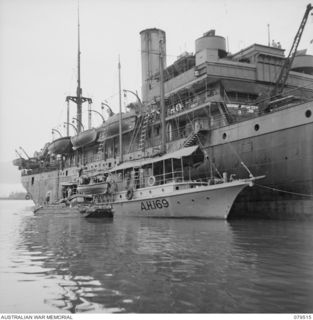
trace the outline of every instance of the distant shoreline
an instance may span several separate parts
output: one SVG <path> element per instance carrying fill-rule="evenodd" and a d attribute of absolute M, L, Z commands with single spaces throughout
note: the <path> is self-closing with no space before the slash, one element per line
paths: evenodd
<path fill-rule="evenodd" d="M 0 197 L 0 200 L 22 200 L 27 201 L 31 199 L 26 200 L 28 199 L 22 198 L 16 198 L 4 197 Z"/>
<path fill-rule="evenodd" d="M 12 192 L 8 195 L 4 195 L 0 196 L 0 200 L 27 200 L 31 198 L 30 195 L 25 192 Z"/>

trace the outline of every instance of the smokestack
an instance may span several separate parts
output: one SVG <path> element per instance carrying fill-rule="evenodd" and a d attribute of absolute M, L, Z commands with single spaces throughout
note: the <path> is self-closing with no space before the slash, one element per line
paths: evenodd
<path fill-rule="evenodd" d="M 156 82 L 156 80 L 152 78 L 154 74 L 159 72 L 160 50 L 160 41 L 163 41 L 163 55 L 164 69 L 166 66 L 166 35 L 164 31 L 156 28 L 149 28 L 151 29 L 146 29 L 140 32 L 141 40 L 141 54 L 142 76 L 142 102 L 148 102 L 149 91 Z"/>

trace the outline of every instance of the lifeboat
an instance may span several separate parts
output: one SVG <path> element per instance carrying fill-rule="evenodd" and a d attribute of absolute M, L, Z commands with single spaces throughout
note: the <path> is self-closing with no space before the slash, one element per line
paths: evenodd
<path fill-rule="evenodd" d="M 71 141 L 73 146 L 73 149 L 76 150 L 79 148 L 86 146 L 93 143 L 97 140 L 98 132 L 96 131 L 97 130 L 93 128 L 82 132 L 75 136 L 71 137 Z"/>
<path fill-rule="evenodd" d="M 108 137 L 116 135 L 119 133 L 119 120 L 120 116 L 119 114 L 115 114 L 106 121 L 101 127 L 97 129 L 98 133 L 99 133 L 98 142 L 102 142 Z M 137 116 L 135 112 L 128 112 L 126 113 L 122 113 L 122 132 L 125 133 L 130 131 L 134 129 L 135 127 Z"/>
<path fill-rule="evenodd" d="M 88 195 L 99 194 L 105 193 L 108 188 L 108 183 L 106 182 L 100 182 L 96 183 L 92 183 L 87 185 L 78 185 L 77 190 L 79 193 Z"/>
<path fill-rule="evenodd" d="M 23 167 L 25 166 L 26 160 L 27 159 L 21 158 L 17 158 L 12 161 L 14 166 Z"/>
<path fill-rule="evenodd" d="M 291 70 L 294 71 L 302 73 L 307 73 L 305 74 L 313 75 L 313 55 L 299 54 L 297 55 L 296 55 L 292 64 L 292 66 Z"/>
<path fill-rule="evenodd" d="M 62 137 L 53 141 L 48 147 L 48 150 L 49 154 L 67 154 L 71 152 L 72 150 L 72 146 L 71 137 L 67 136 L 69 137 Z"/>
<path fill-rule="evenodd" d="M 34 169 L 39 168 L 40 164 L 39 159 L 35 158 L 23 159 L 25 158 L 18 158 L 13 160 L 13 165 L 20 167 L 18 168 L 29 169 Z"/>
<path fill-rule="evenodd" d="M 80 182 L 78 186 L 77 187 L 77 192 L 81 194 L 90 195 L 106 193 L 109 187 L 109 185 L 104 176 L 103 173 L 98 174 L 94 175 L 96 176 L 88 177 L 84 175 L 80 177 Z"/>

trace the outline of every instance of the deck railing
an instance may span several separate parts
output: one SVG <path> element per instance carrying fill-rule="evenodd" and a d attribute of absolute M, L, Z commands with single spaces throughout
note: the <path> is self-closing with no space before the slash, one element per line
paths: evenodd
<path fill-rule="evenodd" d="M 131 188 L 137 190 L 135 189 L 164 185 L 170 183 L 178 183 L 180 182 L 195 183 L 198 185 L 208 185 L 219 184 L 227 181 L 222 178 L 203 177 L 192 180 L 187 170 L 184 171 L 179 171 L 165 172 L 160 174 L 156 174 L 152 176 L 145 173 L 140 173 L 137 171 L 134 173 L 128 173 L 122 177 L 122 175 L 113 174 L 107 178 L 107 181 L 115 185 L 115 192 L 125 191 Z"/>

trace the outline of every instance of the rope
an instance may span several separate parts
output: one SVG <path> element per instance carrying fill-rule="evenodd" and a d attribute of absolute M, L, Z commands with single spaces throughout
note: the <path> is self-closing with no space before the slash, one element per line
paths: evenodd
<path fill-rule="evenodd" d="M 254 184 L 260 187 L 261 187 L 272 190 L 272 191 L 276 191 L 293 195 L 296 195 L 306 197 L 312 197 L 313 199 L 313 195 L 311 194 L 305 194 L 292 192 L 280 189 L 267 186 L 256 184 Z M 235 155 L 239 160 L 241 164 L 249 174 L 250 177 L 253 177 L 253 175 L 249 169 L 242 160 L 237 152 L 233 146 L 230 142 L 227 142 L 227 144 L 232 150 Z"/>
<path fill-rule="evenodd" d="M 307 88 L 311 89 L 312 85 L 313 84 L 309 84 L 307 85 L 291 89 L 285 91 L 284 94 L 285 95 L 289 94 L 300 89 L 300 90 L 306 88 Z M 268 97 L 264 98 L 263 99 L 258 101 L 257 103 L 256 101 L 256 105 L 260 105 L 259 104 L 268 100 L 270 100 L 270 98 Z M 277 95 L 275 95 L 271 98 L 279 98 L 280 95 L 278 93 Z M 310 101 L 311 99 L 309 98 L 308 100 Z"/>
<path fill-rule="evenodd" d="M 255 185 L 260 187 L 262 188 L 269 189 L 273 191 L 276 191 L 289 194 L 301 196 L 306 197 L 312 197 L 313 199 L 313 194 L 305 194 L 293 192 L 288 191 L 280 189 L 267 186 L 256 184 Z"/>
<path fill-rule="evenodd" d="M 254 177 L 250 170 L 249 169 L 243 161 L 240 162 L 241 164 L 249 174 L 249 177 L 252 178 Z"/>
<path fill-rule="evenodd" d="M 252 173 L 246 165 L 241 158 L 239 154 L 235 149 L 231 143 L 232 142 L 228 142 L 226 143 L 230 148 L 231 150 L 240 162 L 240 163 L 247 172 L 249 175 L 249 177 L 254 177 Z"/>
<path fill-rule="evenodd" d="M 222 176 L 220 172 L 219 171 L 216 166 L 211 159 L 211 158 L 208 153 L 206 149 L 203 145 L 197 133 L 196 136 L 196 137 L 198 141 L 198 144 L 200 148 L 204 153 L 206 155 L 210 162 L 211 167 L 215 170 L 219 177 L 222 178 Z M 212 176 L 211 178 L 213 178 Z"/>

